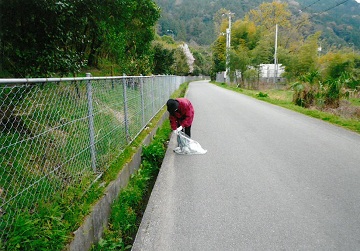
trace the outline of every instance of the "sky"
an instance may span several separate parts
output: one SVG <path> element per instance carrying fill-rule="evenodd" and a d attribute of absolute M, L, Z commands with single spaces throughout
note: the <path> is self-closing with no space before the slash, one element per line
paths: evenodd
<path fill-rule="evenodd" d="M 355 0 L 359 3 L 360 3 L 360 0 Z"/>

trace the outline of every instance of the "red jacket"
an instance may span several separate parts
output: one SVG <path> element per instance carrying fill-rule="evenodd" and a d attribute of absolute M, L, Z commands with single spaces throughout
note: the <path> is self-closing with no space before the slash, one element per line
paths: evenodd
<path fill-rule="evenodd" d="M 192 123 L 194 116 L 194 111 L 193 107 L 191 103 L 188 99 L 184 98 L 179 98 L 175 99 L 179 102 L 179 106 L 178 109 L 173 116 L 171 114 L 169 117 L 172 130 L 174 130 L 180 126 L 184 127 L 188 127 L 192 125 Z"/>

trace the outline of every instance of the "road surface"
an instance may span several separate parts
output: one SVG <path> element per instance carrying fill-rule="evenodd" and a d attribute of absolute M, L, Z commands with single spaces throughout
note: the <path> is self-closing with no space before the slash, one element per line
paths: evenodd
<path fill-rule="evenodd" d="M 132 250 L 160 251 L 231 250 L 360 250 L 360 135 L 329 124 L 216 86 L 205 82 L 192 82 L 189 87 L 187 96 L 193 103 L 195 110 L 195 116 L 192 128 L 192 137 L 209 151 L 204 155 L 179 156 L 172 152 L 176 139 L 172 138 Z"/>

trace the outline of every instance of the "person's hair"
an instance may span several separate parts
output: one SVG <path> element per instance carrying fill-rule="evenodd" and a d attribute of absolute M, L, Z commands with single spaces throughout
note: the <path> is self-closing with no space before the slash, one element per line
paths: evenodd
<path fill-rule="evenodd" d="M 167 109 L 170 114 L 174 114 L 175 112 L 178 108 L 179 104 L 177 100 L 173 99 L 169 99 L 167 102 Z"/>

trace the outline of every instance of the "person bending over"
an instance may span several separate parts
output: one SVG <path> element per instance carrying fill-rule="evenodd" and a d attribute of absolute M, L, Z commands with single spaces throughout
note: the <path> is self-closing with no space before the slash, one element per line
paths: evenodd
<path fill-rule="evenodd" d="M 167 109 L 170 115 L 169 114 L 170 125 L 172 130 L 177 131 L 182 131 L 189 137 L 191 137 L 191 126 L 193 121 L 194 115 L 194 109 L 190 101 L 186 98 L 178 98 L 174 99 L 169 99 L 167 102 Z"/>

